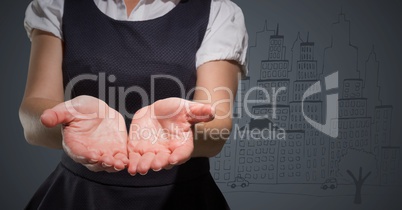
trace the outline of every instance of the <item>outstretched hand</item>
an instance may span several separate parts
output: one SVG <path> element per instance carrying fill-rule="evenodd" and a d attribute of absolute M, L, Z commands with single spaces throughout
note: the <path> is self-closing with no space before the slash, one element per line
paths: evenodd
<path fill-rule="evenodd" d="M 128 149 L 129 163 L 128 172 L 133 175 L 137 173 L 146 174 L 150 169 L 157 171 L 170 168 L 174 165 L 182 164 L 190 159 L 194 148 L 193 137 L 193 133 L 191 126 L 196 123 L 211 121 L 214 117 L 214 111 L 210 105 L 203 104 L 190 101 L 179 98 L 167 98 L 156 102 L 137 111 L 135 114 L 130 127 L 129 140 L 127 145 Z"/>
<path fill-rule="evenodd" d="M 127 151 L 127 132 L 124 120 L 120 113 L 110 107 L 104 102 L 96 98 L 89 96 L 80 96 L 60 104 L 51 109 L 45 110 L 41 117 L 41 123 L 47 127 L 54 127 L 60 124 L 62 125 L 63 143 L 63 148 L 68 155 L 75 161 L 82 164 L 92 171 L 99 171 L 116 172 L 122 170 L 128 164 Z"/>

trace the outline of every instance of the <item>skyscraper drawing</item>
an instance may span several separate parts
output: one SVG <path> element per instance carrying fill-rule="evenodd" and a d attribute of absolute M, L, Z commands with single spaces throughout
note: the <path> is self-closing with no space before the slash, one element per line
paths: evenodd
<path fill-rule="evenodd" d="M 348 148 L 362 149 L 369 152 L 371 147 L 370 143 L 371 131 L 371 118 L 367 116 L 367 98 L 362 98 L 363 94 L 363 80 L 359 79 L 345 79 L 343 83 L 343 92 L 342 94 L 343 98 L 339 99 L 338 103 L 339 107 L 339 112 L 338 137 L 330 140 L 330 152 L 329 175 L 336 177 L 340 176 L 338 163 L 342 156 L 346 156 Z"/>
<path fill-rule="evenodd" d="M 329 46 L 324 50 L 323 64 L 323 68 L 322 75 L 325 76 L 329 75 L 339 70 L 339 80 L 341 85 L 346 78 L 358 78 L 360 77 L 358 69 L 358 48 L 352 44 L 351 39 L 351 22 L 347 19 L 345 14 L 342 11 L 338 16 L 338 20 L 332 24 L 332 33 L 331 42 Z"/>
<path fill-rule="evenodd" d="M 376 112 L 375 111 L 375 107 L 380 106 L 382 103 L 380 98 L 379 73 L 379 66 L 380 64 L 378 60 L 377 61 L 377 56 L 373 46 L 371 51 L 369 54 L 368 58 L 365 63 L 365 68 L 364 77 L 364 89 L 363 94 L 366 99 L 367 97 L 367 112 L 371 115 Z"/>
<path fill-rule="evenodd" d="M 296 72 L 296 79 L 293 83 L 293 91 L 292 102 L 290 102 L 290 129 L 295 130 L 299 129 L 305 132 L 303 144 L 304 158 L 302 174 L 304 178 L 303 183 L 320 183 L 324 181 L 328 172 L 328 149 L 329 143 L 325 141 L 323 135 L 310 125 L 304 118 L 303 113 L 309 117 L 317 122 L 322 122 L 322 101 L 320 93 L 309 96 L 303 101 L 304 109 L 302 113 L 301 107 L 302 98 L 307 89 L 319 80 L 317 60 L 315 58 L 315 43 L 310 41 L 309 34 L 307 34 L 306 42 L 302 42 L 301 41 L 298 54 L 299 58 L 295 62 Z"/>
<path fill-rule="evenodd" d="M 257 82 L 258 87 L 266 89 L 269 94 L 268 99 L 269 99 L 269 103 L 274 104 L 288 105 L 289 99 L 289 93 L 290 81 L 288 77 L 289 61 L 285 59 L 286 53 L 286 48 L 284 45 L 284 36 L 279 34 L 279 23 L 277 26 L 276 34 L 270 36 L 268 55 L 268 60 L 262 60 L 261 63 L 260 74 L 260 78 Z M 267 100 L 267 96 L 263 91 L 259 90 L 257 93 L 257 100 Z"/>
<path fill-rule="evenodd" d="M 286 53 L 286 48 L 284 45 L 284 36 L 279 34 L 279 23 L 275 34 L 269 36 L 268 55 L 268 59 L 261 60 L 259 80 L 257 80 L 257 86 L 268 91 L 268 96 L 263 90 L 258 90 L 256 96 L 261 103 L 257 105 L 253 105 L 251 111 L 255 118 L 251 119 L 250 123 L 245 126 L 248 130 L 259 129 L 261 130 L 269 128 L 274 130 L 278 128 L 288 129 L 289 123 L 289 94 L 290 80 L 288 79 L 289 61 L 285 59 Z M 265 139 L 261 137 L 254 137 L 252 140 L 248 134 L 243 137 L 238 139 L 236 153 L 236 175 L 248 180 L 252 183 L 268 184 L 278 183 L 278 152 L 280 145 L 279 141 L 275 139 Z M 268 99 L 269 103 L 263 103 Z M 300 162 L 302 157 L 298 158 Z M 284 90 L 278 91 L 279 88 Z M 286 144 L 283 149 L 286 149 Z"/>

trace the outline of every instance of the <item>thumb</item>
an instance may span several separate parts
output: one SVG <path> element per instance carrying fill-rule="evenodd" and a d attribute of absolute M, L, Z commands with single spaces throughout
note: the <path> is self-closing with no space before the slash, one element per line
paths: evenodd
<path fill-rule="evenodd" d="M 215 115 L 215 111 L 212 106 L 208 104 L 205 104 L 193 102 L 189 104 L 189 109 L 187 109 L 188 122 L 192 124 L 198 123 L 201 122 L 208 122 L 214 119 Z"/>
<path fill-rule="evenodd" d="M 74 119 L 74 117 L 68 110 L 65 103 L 61 103 L 50 109 L 45 110 L 42 114 L 40 118 L 41 122 L 44 126 L 49 127 L 49 128 L 54 127 L 59 124 L 66 124 L 70 122 Z"/>

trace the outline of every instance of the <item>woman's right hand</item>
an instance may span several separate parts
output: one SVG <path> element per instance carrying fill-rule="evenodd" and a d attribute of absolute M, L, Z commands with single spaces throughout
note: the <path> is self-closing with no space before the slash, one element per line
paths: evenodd
<path fill-rule="evenodd" d="M 99 171 L 116 172 L 122 170 L 128 164 L 127 151 L 127 132 L 123 117 L 120 113 L 110 107 L 103 101 L 90 96 L 79 96 L 71 100 L 61 103 L 50 109 L 45 110 L 41 116 L 41 123 L 47 127 L 53 127 L 59 124 L 62 124 L 63 144 L 63 148 L 68 155 L 76 162 L 82 164 L 92 171 Z"/>

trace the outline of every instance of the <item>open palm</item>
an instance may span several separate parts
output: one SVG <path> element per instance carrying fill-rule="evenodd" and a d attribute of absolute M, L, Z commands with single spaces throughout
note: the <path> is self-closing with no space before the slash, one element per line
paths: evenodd
<path fill-rule="evenodd" d="M 136 112 L 132 121 L 130 128 L 128 147 L 129 162 L 130 161 L 128 170 L 130 174 L 140 173 L 145 174 L 151 169 L 158 171 L 164 168 L 167 169 L 174 165 L 181 164 L 189 160 L 194 149 L 192 125 L 199 122 L 206 122 L 211 121 L 214 117 L 214 112 L 210 105 L 193 102 L 179 98 L 167 98 L 156 102 L 149 106 L 144 107 Z"/>
<path fill-rule="evenodd" d="M 63 148 L 70 157 L 75 161 L 82 164 L 92 171 L 102 171 L 115 172 L 124 169 L 128 163 L 127 152 L 127 133 L 123 118 L 120 113 L 110 107 L 104 102 L 96 98 L 88 96 L 80 96 L 68 101 L 60 104 L 51 109 L 45 110 L 41 117 L 42 123 L 48 127 L 53 127 L 62 123 L 63 144 Z"/>

